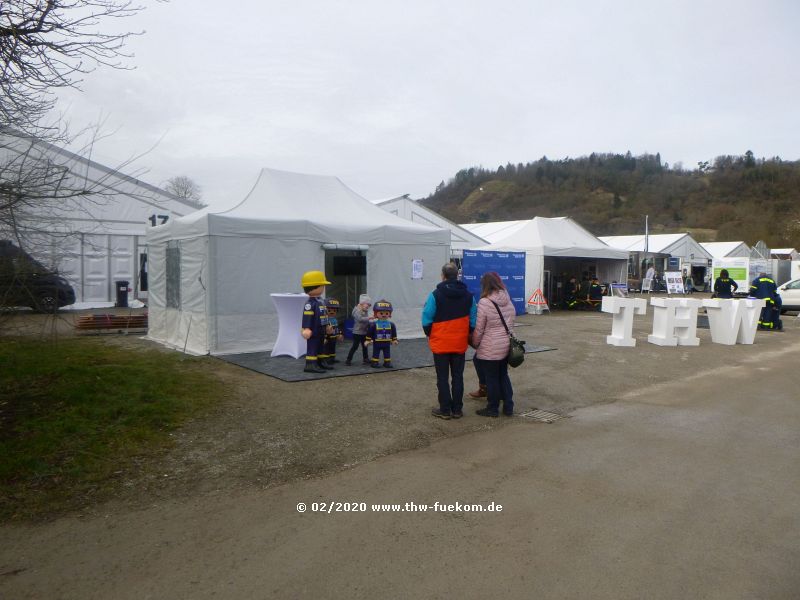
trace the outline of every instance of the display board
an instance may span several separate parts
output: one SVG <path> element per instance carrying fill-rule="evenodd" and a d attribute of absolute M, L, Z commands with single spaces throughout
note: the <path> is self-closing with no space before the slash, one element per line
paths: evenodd
<path fill-rule="evenodd" d="M 685 293 L 682 275 L 681 271 L 666 271 L 665 275 L 667 290 L 667 294 L 683 294 Z"/>
<path fill-rule="evenodd" d="M 498 273 L 506 286 L 515 308 L 517 315 L 525 314 L 526 310 L 525 285 L 525 252 L 509 252 L 464 250 L 462 261 L 462 280 L 477 300 L 480 298 L 480 278 L 486 271 L 493 271 Z"/>

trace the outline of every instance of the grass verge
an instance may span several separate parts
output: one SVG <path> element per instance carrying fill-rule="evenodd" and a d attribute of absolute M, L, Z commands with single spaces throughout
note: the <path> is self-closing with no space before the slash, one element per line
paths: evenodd
<path fill-rule="evenodd" d="M 98 339 L 63 340 L 57 343 L 25 339 L 3 338 L 0 342 L 0 520 L 16 520 L 71 510 L 104 498 L 146 458 L 164 451 L 170 444 L 169 432 L 214 404 L 222 396 L 221 383 L 202 369 L 206 359 L 147 349 L 125 349 Z"/>

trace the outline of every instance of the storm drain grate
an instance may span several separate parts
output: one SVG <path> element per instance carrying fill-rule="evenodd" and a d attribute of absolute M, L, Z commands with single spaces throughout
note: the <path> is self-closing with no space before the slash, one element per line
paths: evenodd
<path fill-rule="evenodd" d="M 564 415 L 545 411 L 538 409 L 532 409 L 532 410 L 522 413 L 518 416 L 539 422 L 548 423 L 552 423 L 560 419 L 569 418 L 569 415 Z"/>

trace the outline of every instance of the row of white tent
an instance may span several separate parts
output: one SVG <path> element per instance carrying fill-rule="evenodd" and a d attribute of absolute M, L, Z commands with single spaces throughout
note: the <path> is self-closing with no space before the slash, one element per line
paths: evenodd
<path fill-rule="evenodd" d="M 546 271 L 580 273 L 588 266 L 604 281 L 626 281 L 630 247 L 597 238 L 569 218 L 548 218 L 458 226 L 405 196 L 375 203 L 363 198 L 334 177 L 299 174 L 263 169 L 250 193 L 237 205 L 225 211 L 195 210 L 185 202 L 154 187 L 55 146 L 26 139 L 16 142 L 5 137 L 0 145 L 6 154 L 37 153 L 45 160 L 65 165 L 78 186 L 88 184 L 100 192 L 79 206 L 80 199 L 54 207 L 48 215 L 32 215 L 33 219 L 52 221 L 58 235 L 41 245 L 52 249 L 54 265 L 71 281 L 82 301 L 113 301 L 113 280 L 126 278 L 140 295 L 141 256 L 147 253 L 150 292 L 139 296 L 148 299 L 151 338 L 193 353 L 228 353 L 269 350 L 277 337 L 278 321 L 269 293 L 300 292 L 300 274 L 325 266 L 330 251 L 351 251 L 366 257 L 365 290 L 376 299 L 384 296 L 395 305 L 394 319 L 402 336 L 418 336 L 421 305 L 440 279 L 440 266 L 467 249 L 526 251 L 526 295 L 543 288 Z M 664 236 L 649 236 L 649 251 L 700 255 L 705 251 L 685 233 L 670 241 Z"/>
<path fill-rule="evenodd" d="M 242 202 L 227 211 L 202 210 L 149 229 L 147 238 L 151 279 L 148 303 L 150 312 L 149 337 L 188 352 L 222 354 L 268 350 L 275 343 L 279 322 L 269 293 L 300 292 L 300 274 L 325 264 L 325 250 L 354 249 L 366 254 L 366 289 L 374 298 L 387 297 L 395 307 L 393 318 L 402 337 L 419 337 L 421 308 L 428 294 L 440 280 L 440 267 L 451 258 L 452 234 L 458 234 L 477 249 L 526 251 L 526 293 L 541 287 L 546 258 L 592 260 L 601 279 L 625 281 L 628 253 L 608 246 L 569 218 L 536 218 L 515 223 L 500 232 L 465 233 L 472 227 L 461 228 L 410 220 L 383 209 L 356 194 L 336 178 L 263 169 L 253 189 Z"/>

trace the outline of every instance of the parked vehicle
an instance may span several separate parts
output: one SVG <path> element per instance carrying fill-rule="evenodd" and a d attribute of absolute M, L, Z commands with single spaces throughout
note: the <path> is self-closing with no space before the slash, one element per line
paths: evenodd
<path fill-rule="evenodd" d="M 794 311 L 800 311 L 800 278 L 797 278 L 784 283 L 778 287 L 778 293 L 780 294 L 782 302 L 782 307 L 781 312 L 782 314 L 789 310 Z"/>
<path fill-rule="evenodd" d="M 25 252 L 7 240 L 0 240 L 0 306 L 9 307 L 27 306 L 41 312 L 55 312 L 58 308 L 75 303 L 76 296 L 73 289 L 66 279 L 54 272 L 48 270 Z"/>

